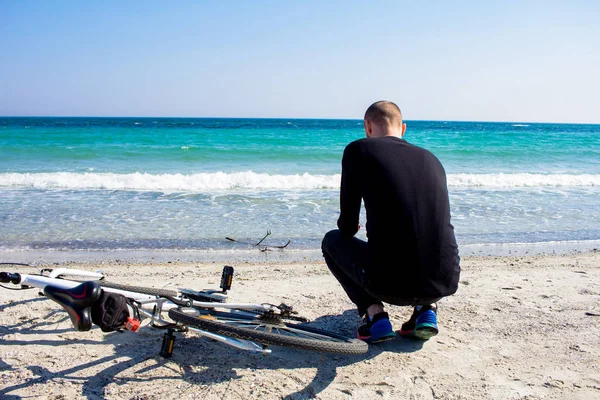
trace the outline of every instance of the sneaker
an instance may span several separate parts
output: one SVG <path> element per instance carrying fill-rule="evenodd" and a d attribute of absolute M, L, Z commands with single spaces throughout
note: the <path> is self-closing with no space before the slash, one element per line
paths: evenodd
<path fill-rule="evenodd" d="M 365 324 L 358 328 L 357 338 L 368 343 L 376 343 L 394 339 L 396 335 L 389 320 L 389 316 L 386 312 L 382 312 L 373 316 L 372 320 L 366 315 L 364 319 Z"/>
<path fill-rule="evenodd" d="M 414 311 L 410 319 L 402 325 L 399 334 L 404 337 L 410 337 L 424 340 L 428 340 L 432 337 L 438 334 L 439 330 L 438 330 L 436 310 L 430 306 L 424 306 L 420 307 L 415 307 Z"/>

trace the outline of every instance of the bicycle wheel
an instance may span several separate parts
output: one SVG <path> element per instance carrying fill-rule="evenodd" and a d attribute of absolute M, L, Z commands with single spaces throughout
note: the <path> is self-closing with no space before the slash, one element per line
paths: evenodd
<path fill-rule="evenodd" d="M 121 290 L 162 297 L 174 297 L 178 296 L 178 292 L 173 290 L 153 288 L 133 286 L 99 280 L 98 283 L 103 287 L 116 289 Z"/>
<path fill-rule="evenodd" d="M 184 312 L 180 309 L 170 309 L 169 317 L 179 323 L 226 336 L 253 341 L 264 344 L 281 346 L 306 350 L 345 354 L 362 354 L 368 351 L 368 345 L 364 342 L 357 339 L 352 339 L 330 332 L 298 324 L 283 322 L 266 322 L 248 314 L 239 314 L 227 312 L 213 312 L 197 317 Z"/>

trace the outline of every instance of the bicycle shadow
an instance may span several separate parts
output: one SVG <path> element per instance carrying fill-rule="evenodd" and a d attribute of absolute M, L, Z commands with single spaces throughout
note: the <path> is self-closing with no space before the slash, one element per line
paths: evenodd
<path fill-rule="evenodd" d="M 40 297 L 42 296 L 31 299 L 27 299 L 16 301 L 12 301 L 8 303 L 4 304 L 0 304 L 0 312 L 4 311 L 9 308 L 14 307 L 25 304 L 29 304 L 33 302 L 37 302 L 49 300 L 45 297 Z"/>
<path fill-rule="evenodd" d="M 294 382 L 305 387 L 283 397 L 290 400 L 312 398 L 324 390 L 335 380 L 339 368 L 372 359 L 385 352 L 410 353 L 422 348 L 423 342 L 400 339 L 370 346 L 367 353 L 359 355 L 346 355 L 319 353 L 273 346 L 273 352 L 266 356 L 242 351 L 195 336 L 178 336 L 172 358 L 167 360 L 159 356 L 161 333 L 152 330 L 150 334 L 116 333 L 105 335 L 101 341 L 76 339 L 76 344 L 108 344 L 113 346 L 114 354 L 98 358 L 63 370 L 53 371 L 42 365 L 31 365 L 26 368 L 37 376 L 19 384 L 0 390 L 0 398 L 20 398 L 8 393 L 57 380 L 67 380 L 81 384 L 81 394 L 89 399 L 102 399 L 109 384 L 114 383 L 121 385 L 129 383 L 138 383 L 146 385 L 151 382 L 172 381 L 174 373 L 191 386 L 211 386 L 219 383 L 243 379 L 245 374 L 269 370 L 289 377 L 295 377 L 298 370 L 317 368 L 311 382 L 305 383 L 302 379 L 294 378 Z M 308 325 L 329 330 L 351 337 L 358 323 L 355 310 L 348 310 L 340 315 L 328 315 L 317 318 Z M 51 340 L 5 342 L 9 344 L 26 345 L 30 344 L 49 345 L 68 345 L 69 341 Z M 33 327 L 27 329 L 32 333 L 53 334 L 51 330 L 43 330 Z M 12 369 L 11 365 L 3 361 L 2 369 Z"/>
<path fill-rule="evenodd" d="M 0 360 L 0 371 L 12 369 L 12 366 L 9 364 L 5 362 L 1 359 Z"/>
<path fill-rule="evenodd" d="M 58 330 L 58 325 L 70 320 L 68 316 L 62 309 L 56 309 L 51 311 L 43 317 L 20 318 L 19 322 L 10 325 L 6 324 L 0 326 L 0 338 L 11 333 L 18 333 L 21 335 L 38 335 L 46 330 L 40 329 L 41 328 L 55 326 L 50 330 L 46 331 L 51 334 L 57 334 L 73 332 L 73 328 L 70 326 Z M 14 306 L 23 305 L 27 305 L 33 302 L 44 300 L 49 300 L 46 298 L 37 298 L 35 299 L 25 300 L 8 304 Z M 15 340 L 11 340 L 10 343 L 14 345 L 25 344 L 30 343 L 27 341 L 20 342 Z M 56 315 L 60 315 L 63 317 L 56 320 L 50 320 Z M 4 311 L 7 307 L 2 307 L 0 311 Z M 39 341 L 35 342 L 39 344 Z"/>
<path fill-rule="evenodd" d="M 1 353 L 0 370 L 5 371 L 18 371 L 23 369 L 28 370 L 36 377 L 15 385 L 4 387 L 6 383 L 3 375 L 3 381 L 0 387 L 0 399 L 20 399 L 21 395 L 13 395 L 9 393 L 37 385 L 42 385 L 60 378 L 72 381 L 87 381 L 90 377 L 84 376 L 80 377 L 72 375 L 80 371 L 116 360 L 119 356 L 118 354 L 102 358 L 57 372 L 53 372 L 43 365 L 28 365 L 24 367 L 11 365 L 10 359 L 19 360 L 22 356 L 21 347 L 34 346 L 40 346 L 52 349 L 56 347 L 73 345 L 84 346 L 104 345 L 106 337 L 110 341 L 119 342 L 118 337 L 113 338 L 109 335 L 100 340 L 91 339 L 74 330 L 68 315 L 62 308 L 56 308 L 40 317 L 26 317 L 26 313 L 22 313 L 20 318 L 17 308 L 13 317 L 7 317 L 12 320 L 19 319 L 15 324 L 4 324 L 0 326 L 0 347 L 4 346 L 10 351 Z M 27 307 L 34 303 L 42 301 L 50 301 L 45 297 L 37 297 L 37 298 L 15 301 L 2 305 L 0 309 L 3 312 L 12 307 Z M 94 398 L 105 398 L 101 393 Z M 96 326 L 92 329 L 100 330 Z M 28 339 L 33 336 L 36 339 Z"/>
<path fill-rule="evenodd" d="M 21 395 L 11 395 L 10 393 L 38 385 L 44 385 L 53 381 L 65 380 L 82 384 L 82 394 L 89 399 L 105 399 L 104 389 L 109 383 L 114 382 L 117 375 L 131 368 L 140 362 L 153 358 L 160 358 L 158 354 L 160 347 L 152 346 L 148 344 L 147 336 L 142 336 L 131 333 L 120 334 L 116 332 L 105 336 L 100 340 L 80 339 L 74 338 L 59 340 L 48 340 L 44 339 L 28 341 L 16 340 L 1 340 L 0 344 L 6 344 L 12 346 L 25 346 L 29 345 L 50 346 L 67 346 L 71 344 L 82 345 L 112 345 L 115 350 L 114 354 L 96 358 L 88 362 L 81 363 L 75 366 L 57 371 L 52 371 L 44 365 L 29 365 L 24 368 L 36 376 L 16 385 L 8 386 L 4 388 L 0 387 L 0 399 L 20 399 Z M 44 335 L 56 335 L 55 331 L 39 329 L 35 327 L 25 329 L 29 334 Z M 0 370 L 12 370 L 19 369 L 0 359 Z M 71 328 L 65 330 L 76 334 L 78 333 Z M 103 364 L 110 366 L 97 371 Z M 160 380 L 161 376 L 155 376 L 151 380 Z M 21 333 L 17 328 L 13 333 Z M 90 370 L 88 375 L 83 371 Z M 125 362 L 122 358 L 129 358 Z M 91 330 L 100 330 L 95 327 Z"/>
<path fill-rule="evenodd" d="M 367 353 L 358 355 L 345 355 L 313 352 L 279 347 L 273 347 L 273 353 L 265 357 L 257 354 L 241 352 L 229 349 L 225 357 L 190 357 L 190 353 L 185 351 L 189 345 L 198 350 L 200 338 L 185 341 L 180 347 L 185 356 L 174 355 L 174 360 L 182 367 L 191 383 L 202 385 L 208 385 L 241 377 L 234 371 L 242 366 L 246 366 L 253 370 L 293 370 L 317 367 L 313 378 L 303 389 L 286 395 L 284 399 L 296 399 L 313 398 L 328 387 L 335 379 L 339 368 L 372 359 L 385 352 L 408 353 L 420 350 L 423 346 L 423 342 L 402 338 L 370 346 Z M 351 338 L 355 334 L 357 315 L 355 310 L 346 310 L 343 314 L 322 316 L 308 324 L 313 327 L 332 331 Z M 202 365 L 205 369 L 199 373 L 193 369 L 193 365 Z"/>

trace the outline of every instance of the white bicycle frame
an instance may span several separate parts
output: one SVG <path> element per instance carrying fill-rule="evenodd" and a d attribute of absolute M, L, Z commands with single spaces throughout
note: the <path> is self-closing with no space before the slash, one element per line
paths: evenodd
<path fill-rule="evenodd" d="M 66 276 L 91 278 L 89 280 L 98 280 L 104 277 L 102 273 L 63 268 L 59 268 L 50 272 L 47 276 L 39 275 L 19 274 L 21 278 L 19 285 L 36 287 L 41 289 L 49 285 L 63 289 L 70 289 L 81 284 L 83 282 L 65 279 Z M 157 296 L 107 287 L 103 287 L 104 291 L 121 294 L 133 300 L 140 305 L 138 309 L 141 314 L 151 319 L 151 323 L 168 324 L 172 322 L 161 319 L 162 312 L 178 306 L 167 299 Z M 268 354 L 271 350 L 262 345 L 248 340 L 231 338 L 188 326 L 187 329 L 202 337 L 208 338 L 243 350 Z M 203 302 L 185 299 L 189 301 L 193 307 L 209 309 L 216 309 L 243 310 L 251 312 L 260 312 L 279 311 L 277 307 L 268 304 Z M 213 290 L 202 291 L 209 294 L 218 292 Z M 180 295 L 177 300 L 184 300 Z"/>

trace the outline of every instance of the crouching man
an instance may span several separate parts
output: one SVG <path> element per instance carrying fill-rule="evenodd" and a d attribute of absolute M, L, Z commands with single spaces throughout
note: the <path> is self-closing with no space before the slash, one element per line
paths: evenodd
<path fill-rule="evenodd" d="M 396 336 L 383 304 L 414 306 L 413 315 L 402 327 L 398 334 L 426 340 L 438 333 L 436 302 L 443 297 L 454 294 L 457 290 L 460 271 L 458 249 L 451 223 L 446 174 L 439 160 L 429 151 L 411 144 L 403 139 L 406 129 L 400 109 L 393 102 L 379 101 L 368 107 L 364 117 L 364 128 L 367 138 L 354 141 L 345 148 L 342 160 L 342 173 L 340 197 L 340 216 L 337 223 L 339 229 L 328 232 L 322 242 L 323 255 L 329 268 L 364 318 L 364 324 L 358 330 L 357 337 L 368 342 L 377 342 L 391 339 Z M 358 230 L 361 200 L 365 202 L 367 242 L 354 237 Z"/>

